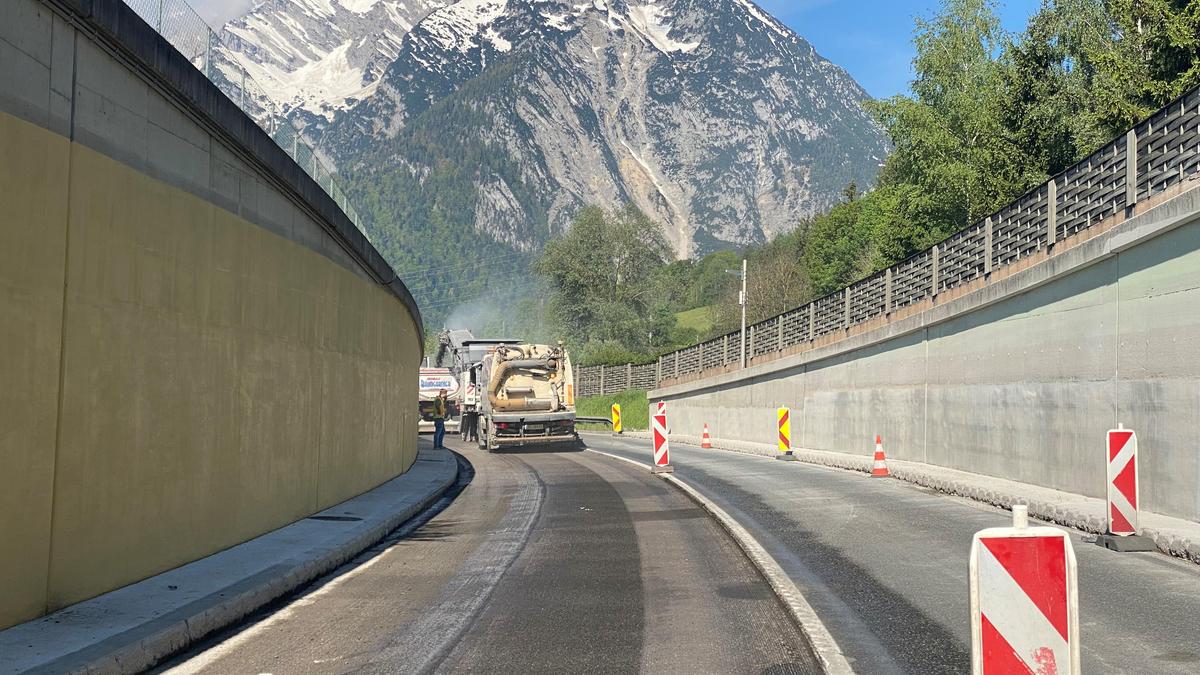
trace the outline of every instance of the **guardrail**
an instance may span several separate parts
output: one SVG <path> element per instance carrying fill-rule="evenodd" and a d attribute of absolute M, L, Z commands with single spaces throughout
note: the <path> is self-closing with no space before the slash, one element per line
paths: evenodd
<path fill-rule="evenodd" d="M 122 0 L 185 57 L 275 141 L 337 204 L 364 236 L 371 240 L 363 222 L 342 188 L 334 178 L 338 172 L 328 159 L 321 157 L 296 126 L 282 113 L 282 109 L 248 73 L 244 67 L 229 58 L 221 48 L 224 44 L 219 36 L 185 0 Z"/>
<path fill-rule="evenodd" d="M 936 303 L 939 295 L 980 279 L 990 283 L 993 274 L 1051 250 L 1057 244 L 1103 222 L 1125 214 L 1136 205 L 1181 183 L 1200 170 L 1200 87 L 1169 104 L 1116 139 L 978 223 L 959 232 L 928 249 L 852 285 L 746 328 L 748 361 L 804 351 L 848 335 L 851 328 L 880 320 L 884 326 L 900 311 L 924 303 Z M 660 356 L 656 364 L 577 367 L 577 396 L 606 395 L 629 388 L 652 389 L 666 383 L 709 371 L 722 372 L 739 368 L 740 333 L 734 332 Z"/>

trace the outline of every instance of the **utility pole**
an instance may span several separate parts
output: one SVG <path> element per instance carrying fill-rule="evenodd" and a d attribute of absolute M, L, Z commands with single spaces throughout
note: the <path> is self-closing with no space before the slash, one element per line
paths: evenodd
<path fill-rule="evenodd" d="M 740 275 L 742 285 L 739 297 L 739 304 L 741 308 L 740 359 L 740 367 L 744 369 L 747 363 L 747 340 L 746 342 L 747 328 L 746 322 L 747 316 L 747 259 L 744 258 L 741 271 L 725 269 L 727 274 Z"/>
<path fill-rule="evenodd" d="M 741 274 L 742 287 L 739 299 L 741 307 L 741 369 L 746 368 L 747 362 L 747 344 L 746 340 L 747 326 L 746 318 L 747 314 L 747 260 L 744 257 Z"/>

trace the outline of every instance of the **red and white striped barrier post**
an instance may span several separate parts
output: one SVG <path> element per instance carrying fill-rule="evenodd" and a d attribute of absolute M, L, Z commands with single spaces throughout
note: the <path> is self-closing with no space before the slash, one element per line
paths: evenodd
<path fill-rule="evenodd" d="M 1136 433 L 1119 424 L 1117 429 L 1108 431 L 1106 447 L 1107 469 L 1107 533 L 1097 538 L 1097 544 L 1118 552 L 1152 551 L 1157 548 L 1151 539 L 1137 534 L 1138 528 L 1139 483 L 1138 470 L 1138 443 Z"/>
<path fill-rule="evenodd" d="M 670 464 L 667 425 L 667 415 L 659 413 L 652 417 L 652 430 L 654 465 L 651 473 L 673 473 L 673 468 Z"/>
<path fill-rule="evenodd" d="M 972 674 L 977 675 L 1028 673 L 1039 675 L 1078 675 L 1080 671 L 1080 648 L 1076 561 L 1067 533 L 1051 527 L 1029 527 L 1027 506 L 1013 506 L 1013 528 L 987 528 L 975 534 L 970 553 L 969 572 L 972 643 Z"/>
<path fill-rule="evenodd" d="M 660 400 L 651 406 L 650 415 L 652 419 L 656 415 L 666 415 L 665 401 Z M 668 432 L 669 435 L 669 429 Z"/>

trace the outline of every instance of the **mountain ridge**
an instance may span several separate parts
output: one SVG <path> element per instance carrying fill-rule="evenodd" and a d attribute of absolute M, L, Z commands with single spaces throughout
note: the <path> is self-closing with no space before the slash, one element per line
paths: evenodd
<path fill-rule="evenodd" d="M 306 101 L 294 93 L 289 113 L 348 176 L 350 191 L 368 219 L 371 232 L 393 264 L 427 272 L 446 260 L 474 256 L 520 259 L 566 228 L 580 207 L 591 203 L 614 209 L 630 201 L 662 225 L 679 258 L 765 242 L 835 203 L 848 182 L 869 185 L 888 150 L 886 137 L 862 106 L 870 97 L 843 69 L 819 56 L 809 43 L 749 0 L 599 0 L 571 3 L 555 0 L 461 0 L 457 2 L 424 2 L 406 33 L 393 42 L 397 21 L 328 36 L 305 58 L 283 56 L 302 49 L 273 48 L 274 62 L 244 47 L 233 56 L 296 69 L 328 59 L 345 40 L 368 42 L 374 34 L 395 48 L 393 60 L 381 71 L 375 60 L 360 61 L 364 87 L 341 99 Z M 344 4 L 362 2 L 368 11 L 353 16 L 374 16 L 396 0 L 274 0 L 269 10 L 306 15 L 289 21 L 303 27 L 325 15 L 312 6 L 348 12 Z M 484 280 L 445 278 L 428 299 L 440 305 L 489 287 Z M 243 20 L 236 27 L 249 40 L 256 22 Z M 501 278 L 528 277 L 527 270 L 507 269 Z"/>

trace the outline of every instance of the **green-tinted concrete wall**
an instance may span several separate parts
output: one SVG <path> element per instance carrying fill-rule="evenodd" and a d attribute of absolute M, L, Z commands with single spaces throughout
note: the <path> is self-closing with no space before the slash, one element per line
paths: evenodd
<path fill-rule="evenodd" d="M 0 568 L 0 627 L 44 612 L 49 559 L 55 448 L 57 436 L 60 349 L 67 224 L 67 203 L 63 179 L 68 174 L 70 146 L 67 140 L 0 112 L 0 192 L 4 203 L 0 210 L 0 442 Z"/>
<path fill-rule="evenodd" d="M 1121 423 L 1138 432 L 1141 505 L 1152 512 L 1200 521 L 1200 283 L 1200 188 L 1194 188 L 1096 237 L 984 289 L 873 331 L 797 356 L 651 392 L 651 400 L 667 399 L 673 433 L 695 439 L 707 423 L 714 438 L 774 446 L 777 406 L 791 407 L 794 446 L 872 456 L 875 434 L 882 434 L 888 456 L 1035 484 L 1099 498 L 1105 495 L 1107 458 L 1104 434 Z"/>
<path fill-rule="evenodd" d="M 415 388 L 419 346 L 413 319 L 393 295 L 307 248 L 267 231 L 207 202 L 43 129 L 0 112 L 0 194 L 19 196 L 17 205 L 4 213 L 0 236 L 0 305 L 3 393 L 0 408 L 0 538 L 6 542 L 0 624 L 7 625 L 67 605 L 228 547 L 363 492 L 405 471 L 415 459 Z"/>
<path fill-rule="evenodd" d="M 422 344 L 414 312 L 340 246 L 311 212 L 245 156 L 36 0 L 10 0 L 0 11 L 0 378 L 0 629 L 219 551 L 364 492 L 408 470 L 416 456 L 416 386 Z"/>

